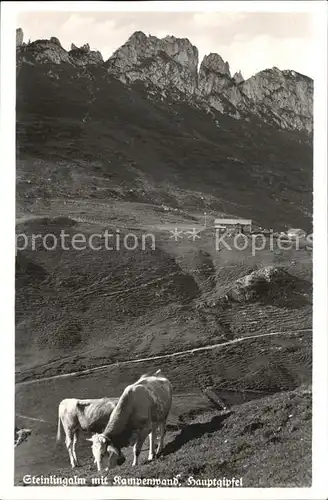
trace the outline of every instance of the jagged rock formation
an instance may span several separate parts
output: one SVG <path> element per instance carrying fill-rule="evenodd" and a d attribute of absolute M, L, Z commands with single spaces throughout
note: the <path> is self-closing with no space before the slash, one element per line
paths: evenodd
<path fill-rule="evenodd" d="M 19 29 L 16 29 L 16 47 L 20 47 L 23 43 L 24 36 L 23 31 L 21 28 L 17 28 Z"/>
<path fill-rule="evenodd" d="M 230 71 L 229 63 L 228 62 L 224 62 L 222 58 L 219 54 L 213 53 L 208 54 L 210 55 L 205 55 L 203 61 L 202 61 L 200 70 L 228 76 L 229 77 L 231 76 Z"/>
<path fill-rule="evenodd" d="M 160 39 L 151 35 L 147 37 L 143 32 L 135 32 L 126 43 L 113 54 L 106 63 L 109 72 L 124 83 L 132 83 L 139 80 L 145 83 L 151 83 L 160 89 L 165 90 L 171 87 L 202 100 L 220 112 L 228 114 L 238 119 L 245 117 L 250 114 L 256 115 L 266 122 L 277 125 L 282 128 L 301 130 L 312 132 L 313 83 L 311 79 L 292 71 L 266 70 L 245 81 L 240 71 L 231 77 L 229 63 L 224 61 L 220 55 L 212 53 L 204 57 L 197 75 L 198 51 L 187 39 L 180 39 L 170 36 Z"/>
<path fill-rule="evenodd" d="M 53 37 L 50 40 L 44 39 L 37 40 L 22 48 L 20 55 L 21 62 L 26 61 L 32 63 L 40 63 L 51 62 L 57 64 L 65 62 L 71 62 L 69 55 L 66 50 L 61 47 L 60 42 L 58 44 L 58 40 Z"/>
<path fill-rule="evenodd" d="M 229 63 L 224 61 L 218 54 L 211 53 L 209 56 L 205 56 L 200 66 L 199 75 L 199 92 L 201 96 L 205 97 L 212 107 L 223 113 L 227 113 L 237 118 L 241 117 L 236 108 L 236 103 L 240 98 L 239 92 L 237 98 L 233 95 L 236 91 L 235 87 L 235 83 L 231 77 L 230 72 Z M 232 102 L 233 107 L 230 106 Z"/>
<path fill-rule="evenodd" d="M 56 37 L 51 37 L 50 40 L 50 42 L 56 45 L 58 45 L 61 49 L 62 47 L 62 46 L 58 38 Z"/>
<path fill-rule="evenodd" d="M 167 36 L 162 39 L 152 36 L 147 37 L 144 33 L 139 31 L 131 35 L 127 42 L 110 57 L 106 64 L 109 72 L 118 78 L 124 83 L 131 83 L 137 80 L 148 81 L 160 88 L 165 89 L 172 86 L 183 92 L 194 94 L 197 87 L 198 49 L 192 45 L 188 39 L 179 39 L 172 36 Z"/>
<path fill-rule="evenodd" d="M 243 76 L 241 72 L 242 71 L 239 71 L 234 74 L 233 79 L 235 80 L 236 84 L 242 83 L 244 80 Z"/>
<path fill-rule="evenodd" d="M 88 43 L 84 44 L 79 48 L 72 43 L 71 45 L 71 49 L 69 52 L 70 57 L 71 57 L 75 64 L 81 65 L 83 66 L 91 64 L 103 64 L 103 57 L 99 51 L 91 51 Z"/>
<path fill-rule="evenodd" d="M 198 49 L 186 38 L 180 39 L 169 35 L 161 39 L 151 35 L 147 36 L 141 31 L 134 32 L 124 45 L 115 51 L 113 55 L 104 63 L 101 53 L 97 51 L 91 51 L 88 43 L 78 48 L 73 43 L 69 52 L 64 49 L 57 38 L 53 37 L 49 40 L 38 40 L 28 45 L 22 44 L 23 34 L 20 28 L 16 33 L 16 44 L 18 48 L 18 68 L 23 60 L 32 64 L 48 62 L 56 64 L 68 63 L 74 66 L 103 65 L 109 74 L 126 84 L 132 84 L 137 81 L 143 82 L 148 89 L 149 98 L 159 93 L 162 100 L 168 96 L 186 100 L 188 104 L 205 107 L 210 113 L 210 108 L 238 119 L 249 119 L 254 115 L 267 123 L 286 129 L 305 131 L 312 134 L 313 122 L 312 112 L 313 104 L 313 80 L 294 71 L 282 71 L 277 68 L 265 69 L 245 81 L 240 71 L 231 76 L 229 63 L 224 61 L 220 55 L 213 53 L 205 56 L 198 71 Z"/>
<path fill-rule="evenodd" d="M 287 129 L 290 128 L 311 132 L 313 125 L 313 80 L 294 71 L 282 71 L 277 68 L 274 68 L 262 71 L 245 81 L 241 85 L 242 91 L 256 106 L 258 110 L 264 107 L 269 110 L 273 120 L 280 126 Z"/>
<path fill-rule="evenodd" d="M 202 95 L 210 102 L 211 106 L 221 112 L 227 112 L 236 118 L 240 118 L 247 113 L 255 114 L 265 121 L 286 129 L 304 130 L 312 133 L 313 81 L 309 78 L 292 71 L 282 71 L 276 68 L 263 71 L 244 81 L 240 72 L 235 74 L 231 79 L 228 63 L 224 63 L 221 57 L 211 53 L 209 57 L 205 57 L 200 67 L 199 80 L 199 89 Z"/>
<path fill-rule="evenodd" d="M 32 63 L 53 63 L 55 64 L 68 63 L 74 66 L 86 66 L 90 64 L 103 64 L 103 59 L 101 53 L 98 51 L 91 51 L 88 43 L 79 48 L 72 44 L 71 49 L 68 53 L 62 46 L 57 37 L 51 37 L 50 40 L 44 39 L 37 40 L 26 46 L 21 47 L 19 58 L 20 63 L 24 61 Z"/>
<path fill-rule="evenodd" d="M 205 56 L 200 66 L 199 75 L 199 84 L 198 86 L 200 94 L 206 97 L 214 93 L 221 93 L 226 86 L 230 79 L 230 75 L 229 64 L 224 62 L 220 56 L 216 54 L 210 54 L 209 56 Z"/>

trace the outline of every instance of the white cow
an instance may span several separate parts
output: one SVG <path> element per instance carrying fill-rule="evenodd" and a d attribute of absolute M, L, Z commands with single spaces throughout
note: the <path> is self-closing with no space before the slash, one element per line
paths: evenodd
<path fill-rule="evenodd" d="M 149 450 L 148 461 L 153 460 L 155 453 L 155 443 L 157 436 L 159 439 L 156 456 L 162 452 L 166 427 L 166 421 L 171 408 L 172 398 L 172 385 L 159 369 L 154 375 L 144 375 L 135 383 L 126 387 L 110 417 L 109 422 L 101 434 L 95 434 L 88 440 L 92 442 L 92 451 L 98 471 L 102 470 L 104 457 L 108 456 L 108 468 L 111 468 L 125 460 L 120 448 L 130 445 L 130 441 L 134 442 L 134 453 L 133 466 L 137 465 L 139 455 L 145 439 L 149 434 Z"/>
<path fill-rule="evenodd" d="M 57 442 L 61 439 L 61 423 L 66 435 L 65 443 L 69 454 L 70 461 L 72 468 L 79 465 L 76 453 L 76 445 L 79 431 L 99 433 L 105 428 L 109 418 L 119 398 L 104 398 L 100 399 L 88 399 L 84 400 L 76 399 L 65 399 L 60 402 L 58 409 L 58 419 Z"/>

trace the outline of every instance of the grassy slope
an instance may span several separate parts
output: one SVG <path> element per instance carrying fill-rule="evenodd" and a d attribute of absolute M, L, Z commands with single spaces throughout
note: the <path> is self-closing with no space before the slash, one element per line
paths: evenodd
<path fill-rule="evenodd" d="M 186 239 L 174 244 L 164 232 L 156 234 L 156 248 L 152 249 L 129 251 L 122 248 L 118 251 L 64 250 L 60 249 L 19 252 L 17 257 L 16 292 L 16 351 L 19 380 L 35 376 L 45 376 L 136 357 L 142 357 L 227 341 L 237 337 L 274 331 L 311 327 L 311 285 L 303 297 L 300 288 L 289 293 L 287 300 L 280 289 L 276 301 L 258 303 L 221 305 L 219 299 L 235 280 L 259 266 L 271 264 L 290 266 L 290 261 L 296 261 L 288 270 L 306 284 L 311 282 L 311 258 L 305 250 L 287 251 L 277 257 L 269 248 L 252 257 L 250 249 L 243 252 L 234 251 L 216 252 L 212 233 L 203 234 L 199 242 L 193 243 Z M 59 219 L 51 224 L 36 220 L 19 225 L 18 230 L 30 234 L 58 233 L 64 229 L 69 234 L 99 232 L 93 225 L 78 223 L 71 227 L 68 219 Z"/>
<path fill-rule="evenodd" d="M 212 410 L 203 398 L 195 394 L 190 397 L 175 397 L 173 403 L 174 414 L 169 419 L 169 427 L 166 438 L 166 445 L 162 458 L 147 465 L 147 442 L 140 457 L 140 464 L 133 472 L 133 477 L 146 478 L 171 478 L 180 473 L 182 486 L 188 486 L 187 480 L 191 476 L 198 480 L 203 479 L 243 478 L 243 487 L 299 487 L 311 485 L 311 392 L 305 388 L 283 393 L 258 400 L 256 405 L 252 401 L 231 408 L 232 412 L 220 413 Z M 68 466 L 68 456 L 63 443 L 55 448 L 55 435 L 56 423 L 52 414 L 52 422 L 32 423 L 33 437 L 16 450 L 16 484 L 21 484 L 23 473 L 46 474 L 50 471 L 56 471 L 57 476 L 70 477 L 72 473 Z M 91 460 L 89 445 L 83 440 L 79 443 L 78 454 L 82 463 L 82 467 L 74 471 L 74 475 L 85 478 L 87 484 L 91 484 L 92 478 L 99 477 Z M 110 485 L 117 474 L 123 478 L 131 477 L 132 448 L 124 451 L 128 462 L 105 474 Z"/>

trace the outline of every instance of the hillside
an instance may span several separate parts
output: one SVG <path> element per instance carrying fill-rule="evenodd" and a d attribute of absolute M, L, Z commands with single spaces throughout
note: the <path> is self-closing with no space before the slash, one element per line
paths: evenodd
<path fill-rule="evenodd" d="M 255 406 L 254 401 L 243 403 L 226 412 L 213 411 L 204 397 L 194 394 L 174 398 L 173 405 L 175 414 L 169 418 L 168 432 L 163 456 L 153 463 L 146 463 L 147 445 L 141 454 L 140 464 L 134 472 L 134 478 L 157 478 L 165 481 L 172 480 L 179 473 L 181 486 L 208 486 L 205 480 L 228 478 L 242 478 L 242 487 L 309 487 L 311 483 L 311 391 L 305 386 L 299 389 L 260 399 Z M 16 453 L 16 485 L 22 485 L 22 474 L 46 474 L 50 471 L 56 471 L 57 476 L 68 478 L 72 475 L 71 471 L 64 463 L 68 464 L 68 457 L 63 443 L 55 447 L 55 415 L 51 415 L 49 420 L 32 423 L 33 437 L 19 447 Z M 102 476 L 95 469 L 91 459 L 90 448 L 86 441 L 80 441 L 78 453 L 82 460 L 82 467 L 74 471 L 74 475 L 84 479 L 84 485 L 97 485 L 94 481 Z M 115 477 L 120 476 L 123 481 L 120 485 L 124 486 L 124 478 L 131 477 L 131 468 L 132 450 L 128 450 L 126 463 L 103 476 L 104 485 L 115 485 Z M 39 418 L 46 418 L 46 407 L 42 406 Z M 194 484 L 188 484 L 189 477 L 194 479 Z"/>
<path fill-rule="evenodd" d="M 166 205 L 200 211 L 209 211 L 251 218 L 260 226 L 283 230 L 289 225 L 311 231 L 312 183 L 312 155 L 311 140 L 305 132 L 282 131 L 266 124 L 255 115 L 248 115 L 247 120 L 237 120 L 212 108 L 210 112 L 167 95 L 166 99 L 154 88 L 153 94 L 139 81 L 127 86 L 111 76 L 102 65 L 76 67 L 66 62 L 59 64 L 43 61 L 41 65 L 21 62 L 17 76 L 17 137 L 19 154 L 17 164 L 17 208 L 19 213 L 26 209 L 35 213 L 41 212 L 54 199 L 84 198 L 96 200 L 116 199 Z"/>
<path fill-rule="evenodd" d="M 229 66 L 216 53 L 204 59 L 197 74 L 198 52 L 187 39 L 146 37 L 138 31 L 107 62 L 87 45 L 64 50 L 56 37 L 24 44 L 20 31 L 17 44 L 17 148 L 16 233 L 29 244 L 16 254 L 16 427 L 32 429 L 30 438 L 15 450 L 15 484 L 21 484 L 24 473 L 71 475 L 65 446 L 54 449 L 58 402 L 65 397 L 92 398 L 118 395 L 142 373 L 160 368 L 169 376 L 175 389 L 166 450 L 161 460 L 138 467 L 139 477 L 170 477 L 179 465 L 183 477 L 243 476 L 246 486 L 310 486 L 311 479 L 312 280 L 312 247 L 303 243 L 300 248 L 277 249 L 277 239 L 253 254 L 249 235 L 247 249 L 217 249 L 213 221 L 218 216 L 252 218 L 253 227 L 284 231 L 291 227 L 312 231 L 312 81 L 292 71 L 266 70 L 245 81 L 241 75 L 231 76 Z M 113 249 L 73 249 L 72 238 L 79 234 L 103 243 L 105 230 L 113 234 Z M 89 483 L 94 474 L 89 447 L 81 443 L 83 467 L 76 473 Z M 41 239 L 49 235 L 58 240 L 65 230 L 68 247 L 46 248 Z M 228 408 L 224 413 L 205 396 L 209 387 Z M 137 243 L 133 251 L 122 244 L 131 232 Z M 121 469 L 123 475 L 129 473 L 130 449 L 127 462 Z M 180 227 L 182 236 L 175 241 L 171 232 Z M 190 232 L 194 227 L 198 232 L 193 241 Z"/>

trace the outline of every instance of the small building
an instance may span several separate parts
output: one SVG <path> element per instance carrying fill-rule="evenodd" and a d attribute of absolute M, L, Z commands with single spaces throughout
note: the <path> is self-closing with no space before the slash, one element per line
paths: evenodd
<path fill-rule="evenodd" d="M 306 232 L 303 230 L 299 228 L 290 228 L 289 230 L 288 228 L 287 235 L 288 237 L 297 238 L 297 237 L 301 238 L 306 236 Z"/>
<path fill-rule="evenodd" d="M 219 219 L 215 219 L 214 223 L 215 229 L 221 232 L 236 233 L 251 233 L 252 229 L 252 220 L 244 219 L 225 219 L 221 218 Z"/>

